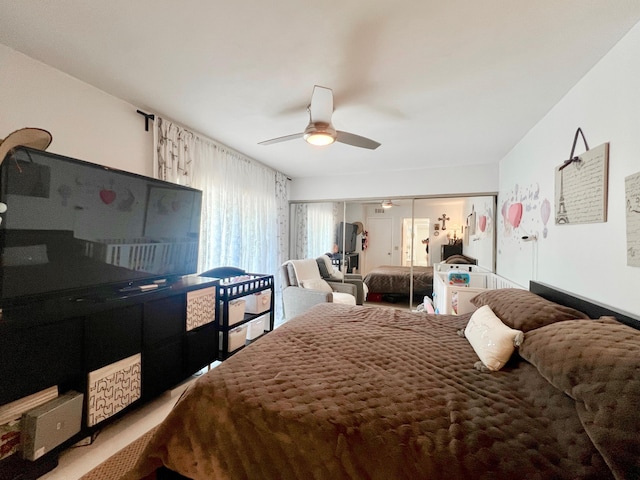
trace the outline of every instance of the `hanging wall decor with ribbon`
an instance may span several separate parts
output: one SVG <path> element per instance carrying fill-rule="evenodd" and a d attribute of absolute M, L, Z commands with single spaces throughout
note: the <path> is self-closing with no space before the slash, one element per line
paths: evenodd
<path fill-rule="evenodd" d="M 575 134 L 569 158 L 555 169 L 555 200 L 556 224 L 602 223 L 607 221 L 608 169 L 609 142 L 589 150 L 585 135 L 579 127 Z M 586 151 L 579 155 L 574 155 L 579 135 L 582 137 Z"/>

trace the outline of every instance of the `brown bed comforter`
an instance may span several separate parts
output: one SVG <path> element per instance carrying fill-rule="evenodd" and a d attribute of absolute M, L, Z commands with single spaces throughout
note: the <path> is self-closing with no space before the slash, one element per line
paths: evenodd
<path fill-rule="evenodd" d="M 389 294 L 396 294 L 409 295 L 410 291 L 411 272 L 410 267 L 384 265 L 375 268 L 368 273 L 363 280 L 370 292 Z M 415 294 L 426 295 L 430 295 L 433 290 L 433 267 L 419 267 L 413 266 L 413 290 Z"/>
<path fill-rule="evenodd" d="M 455 333 L 466 324 L 469 316 L 433 316 L 387 308 L 319 304 L 301 317 L 294 318 L 199 378 L 186 392 L 153 436 L 137 467 L 126 479 L 139 479 L 163 465 L 193 479 L 503 479 L 607 479 L 613 476 L 582 426 L 573 400 L 543 378 L 534 366 L 516 356 L 499 372 L 482 372 L 472 367 L 478 359 L 468 341 Z"/>

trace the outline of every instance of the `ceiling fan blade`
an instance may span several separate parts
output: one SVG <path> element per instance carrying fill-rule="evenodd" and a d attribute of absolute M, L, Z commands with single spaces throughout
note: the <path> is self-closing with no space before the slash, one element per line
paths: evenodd
<path fill-rule="evenodd" d="M 311 123 L 322 123 L 331 124 L 331 119 L 334 107 L 333 106 L 333 91 L 329 88 L 323 87 L 316 85 L 314 88 L 309 109 Z"/>
<path fill-rule="evenodd" d="M 259 144 L 264 145 L 268 145 L 296 139 L 301 138 L 303 137 L 304 133 L 297 133 L 295 134 L 289 135 L 281 137 L 274 138 L 266 141 L 259 142 Z"/>
<path fill-rule="evenodd" d="M 338 131 L 337 134 L 336 141 L 339 142 L 358 147 L 370 149 L 375 149 L 381 145 L 380 143 L 370 139 L 354 134 L 342 131 Z"/>

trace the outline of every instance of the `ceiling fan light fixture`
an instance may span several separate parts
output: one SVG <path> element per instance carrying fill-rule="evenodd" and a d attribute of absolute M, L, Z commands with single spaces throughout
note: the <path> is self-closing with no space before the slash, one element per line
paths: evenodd
<path fill-rule="evenodd" d="M 338 131 L 332 126 L 331 119 L 333 111 L 333 91 L 329 88 L 316 85 L 314 88 L 311 101 L 307 108 L 309 115 L 309 122 L 304 132 L 292 134 L 263 141 L 258 143 L 262 145 L 268 145 L 296 139 L 303 137 L 305 141 L 311 145 L 318 146 L 327 146 L 335 142 L 362 148 L 374 150 L 381 145 L 380 143 L 365 137 L 344 131 Z"/>
<path fill-rule="evenodd" d="M 316 133 L 305 134 L 304 138 L 309 144 L 317 146 L 324 146 L 332 144 L 335 140 L 329 133 L 323 132 L 314 132 Z"/>
<path fill-rule="evenodd" d="M 387 209 L 392 207 L 393 205 L 392 201 L 390 200 L 384 200 L 381 205 L 383 207 L 381 208 Z"/>
<path fill-rule="evenodd" d="M 303 137 L 309 144 L 317 146 L 324 146 L 329 145 L 335 142 L 337 133 L 331 124 L 317 122 L 309 124 L 304 133 Z"/>

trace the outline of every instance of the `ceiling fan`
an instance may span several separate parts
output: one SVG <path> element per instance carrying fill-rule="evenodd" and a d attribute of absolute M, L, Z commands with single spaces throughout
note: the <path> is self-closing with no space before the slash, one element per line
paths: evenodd
<path fill-rule="evenodd" d="M 313 91 L 310 105 L 306 108 L 309 112 L 310 120 L 304 132 L 285 136 L 259 142 L 262 145 L 268 145 L 285 141 L 301 138 L 313 145 L 319 146 L 323 146 L 338 142 L 358 147 L 370 149 L 376 149 L 380 144 L 379 142 L 354 134 L 337 130 L 332 126 L 331 119 L 333 111 L 333 93 L 332 89 L 315 85 Z"/>

